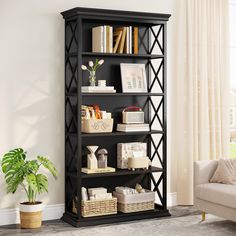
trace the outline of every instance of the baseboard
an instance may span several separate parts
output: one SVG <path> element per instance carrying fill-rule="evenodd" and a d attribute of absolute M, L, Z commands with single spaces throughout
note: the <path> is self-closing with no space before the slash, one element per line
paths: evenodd
<path fill-rule="evenodd" d="M 47 220 L 60 219 L 62 216 L 64 212 L 64 204 L 57 204 L 53 205 L 48 205 L 44 206 L 42 218 L 43 220 Z M 19 209 L 17 208 L 13 209 L 4 209 L 0 210 L 0 225 L 18 224 L 20 222 L 19 217 Z"/>
<path fill-rule="evenodd" d="M 177 204 L 177 193 L 175 192 L 173 193 L 168 193 L 167 198 L 167 206 L 170 207 L 178 205 Z"/>

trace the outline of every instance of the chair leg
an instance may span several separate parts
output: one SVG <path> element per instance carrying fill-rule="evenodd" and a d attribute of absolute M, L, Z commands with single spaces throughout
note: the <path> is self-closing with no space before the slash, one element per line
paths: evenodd
<path fill-rule="evenodd" d="M 201 213 L 202 219 L 202 221 L 205 221 L 206 217 L 206 213 L 204 212 Z"/>

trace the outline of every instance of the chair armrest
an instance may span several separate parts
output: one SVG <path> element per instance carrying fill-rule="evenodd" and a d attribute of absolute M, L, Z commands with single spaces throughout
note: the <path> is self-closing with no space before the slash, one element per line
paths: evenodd
<path fill-rule="evenodd" d="M 201 184 L 208 183 L 213 175 L 217 167 L 218 163 L 218 161 L 214 160 L 205 160 L 203 161 L 198 161 L 194 162 L 194 186 Z"/>

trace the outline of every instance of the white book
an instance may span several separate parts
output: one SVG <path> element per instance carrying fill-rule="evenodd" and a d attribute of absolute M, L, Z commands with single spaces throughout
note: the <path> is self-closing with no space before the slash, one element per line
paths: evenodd
<path fill-rule="evenodd" d="M 117 131 L 125 132 L 129 132 L 144 131 L 150 131 L 150 129 L 149 124 L 117 124 Z"/>
<path fill-rule="evenodd" d="M 98 91 L 105 90 L 109 91 L 110 90 L 114 90 L 114 87 L 112 86 L 101 87 L 97 86 L 82 86 L 82 90 L 86 91 L 84 90 L 91 91 Z"/>
<path fill-rule="evenodd" d="M 94 86 L 82 86 L 82 90 L 81 88 L 82 93 L 116 93 L 116 91 L 113 86 L 100 87 L 96 86 L 92 87 Z"/>
<path fill-rule="evenodd" d="M 109 49 L 109 53 L 113 53 L 113 27 L 111 26 L 109 26 L 109 38 L 110 36 L 109 43 L 110 41 Z"/>
<path fill-rule="evenodd" d="M 103 26 L 100 26 L 92 28 L 92 52 L 104 52 L 104 28 Z"/>
<path fill-rule="evenodd" d="M 107 51 L 107 46 L 106 48 L 107 42 L 106 37 L 107 33 L 107 29 L 106 31 L 107 26 L 105 24 L 103 27 L 103 45 L 104 51 L 102 52 L 106 53 Z"/>
<path fill-rule="evenodd" d="M 129 43 L 130 41 L 129 48 L 130 49 L 129 52 L 131 55 L 132 53 L 132 40 L 133 42 L 132 37 L 132 26 L 130 26 L 129 29 Z"/>
<path fill-rule="evenodd" d="M 82 91 L 82 93 L 116 93 L 116 90 L 101 90 L 99 91 Z"/>
<path fill-rule="evenodd" d="M 125 43 L 126 45 L 125 44 L 126 53 L 129 54 L 129 47 L 130 41 L 129 43 L 130 39 L 129 32 L 129 27 L 125 27 L 127 28 L 126 33 L 126 39 Z"/>

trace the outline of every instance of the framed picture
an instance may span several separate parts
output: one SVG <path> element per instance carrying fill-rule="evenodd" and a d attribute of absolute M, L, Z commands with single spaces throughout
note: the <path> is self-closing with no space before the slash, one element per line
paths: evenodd
<path fill-rule="evenodd" d="M 120 64 L 121 72 L 122 92 L 125 93 L 138 93 L 147 92 L 147 81 L 146 77 L 145 64 L 127 63 L 122 63 Z"/>

